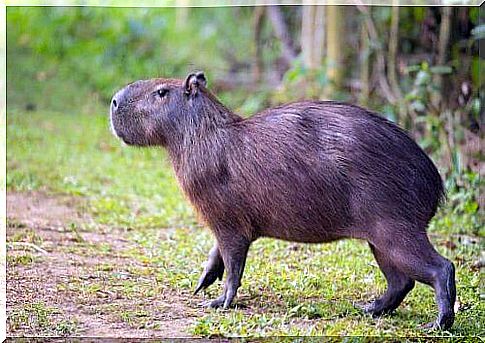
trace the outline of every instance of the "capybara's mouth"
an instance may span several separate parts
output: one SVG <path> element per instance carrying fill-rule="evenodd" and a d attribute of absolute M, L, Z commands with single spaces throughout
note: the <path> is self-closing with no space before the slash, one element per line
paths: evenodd
<path fill-rule="evenodd" d="M 134 143 L 128 139 L 126 138 L 121 138 L 122 142 L 126 144 L 127 145 L 134 145 Z"/>
<path fill-rule="evenodd" d="M 127 137 L 122 133 L 119 133 L 115 131 L 115 134 L 124 144 L 128 145 L 132 145 L 135 143 L 132 140 Z"/>
<path fill-rule="evenodd" d="M 111 117 L 110 123 L 111 121 L 111 125 L 110 126 L 112 134 L 125 145 L 131 145 L 133 144 L 131 140 L 126 137 L 123 133 L 117 131 L 114 126 L 112 119 Z"/>

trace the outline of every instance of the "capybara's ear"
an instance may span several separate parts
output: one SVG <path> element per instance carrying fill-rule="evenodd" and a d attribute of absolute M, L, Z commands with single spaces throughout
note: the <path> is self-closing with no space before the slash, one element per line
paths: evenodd
<path fill-rule="evenodd" d="M 203 71 L 197 71 L 195 75 L 198 82 L 198 83 L 204 87 L 208 86 L 207 85 L 207 81 Z"/>
<path fill-rule="evenodd" d="M 184 82 L 184 89 L 186 94 L 189 95 L 195 95 L 197 94 L 200 87 L 206 87 L 207 83 L 207 81 L 203 72 L 199 71 L 194 73 L 190 73 L 186 78 Z"/>

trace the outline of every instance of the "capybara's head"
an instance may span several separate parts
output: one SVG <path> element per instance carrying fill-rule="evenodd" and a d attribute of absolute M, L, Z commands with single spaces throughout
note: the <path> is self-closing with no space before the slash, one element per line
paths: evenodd
<path fill-rule="evenodd" d="M 110 120 L 113 133 L 124 141 L 127 145 L 145 146 L 160 145 L 165 146 L 171 138 L 181 134 L 180 129 L 186 126 L 188 121 L 193 122 L 192 118 L 197 115 L 203 93 L 206 93 L 206 80 L 203 72 L 190 73 L 185 80 L 167 79 L 162 78 L 137 81 L 128 85 L 116 93 L 112 98 L 110 110 Z"/>

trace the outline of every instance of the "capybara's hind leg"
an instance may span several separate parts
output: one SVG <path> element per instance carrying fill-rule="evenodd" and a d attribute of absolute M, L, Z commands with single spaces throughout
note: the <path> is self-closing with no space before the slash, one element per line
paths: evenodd
<path fill-rule="evenodd" d="M 403 227 L 396 226 L 392 228 L 393 232 L 392 237 L 383 239 L 374 245 L 381 251 L 386 251 L 390 259 L 399 269 L 413 279 L 431 286 L 434 288 L 436 301 L 438 306 L 439 313 L 435 322 L 430 325 L 434 328 L 445 329 L 449 329 L 452 325 L 454 321 L 454 305 L 456 297 L 455 282 L 455 273 L 453 264 L 448 260 L 441 256 L 432 246 L 425 232 L 407 230 Z"/>
<path fill-rule="evenodd" d="M 387 281 L 387 290 L 382 296 L 364 307 L 364 310 L 374 316 L 379 316 L 394 311 L 399 306 L 406 296 L 414 287 L 415 281 L 397 268 L 392 262 L 387 254 L 381 251 L 371 244 L 369 245 L 378 264 Z"/>
<path fill-rule="evenodd" d="M 439 315 L 435 323 L 432 323 L 432 327 L 440 328 L 445 330 L 451 328 L 454 321 L 454 304 L 456 299 L 455 276 L 455 269 L 453 264 L 448 260 L 440 256 L 442 260 L 438 275 L 437 275 L 434 287 L 436 294 L 436 299 L 439 309 Z"/>

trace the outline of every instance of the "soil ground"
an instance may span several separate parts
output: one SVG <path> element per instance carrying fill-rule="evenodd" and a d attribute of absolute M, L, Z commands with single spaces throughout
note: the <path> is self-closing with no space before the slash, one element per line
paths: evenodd
<path fill-rule="evenodd" d="M 185 307 L 185 300 L 166 289 L 154 299 L 140 299 L 136 297 L 127 297 L 112 290 L 96 289 L 96 285 L 108 281 L 115 275 L 122 280 L 131 277 L 130 270 L 145 268 L 139 262 L 123 257 L 123 251 L 129 249 L 131 243 L 125 239 L 123 231 L 81 232 L 73 229 L 79 224 L 90 220 L 87 215 L 77 212 L 74 198 L 49 196 L 40 192 L 30 193 L 11 193 L 7 194 L 7 239 L 8 245 L 7 282 L 7 323 L 9 336 L 52 335 L 62 334 L 97 337 L 188 337 L 187 328 L 197 315 L 191 308 Z M 134 321 L 129 317 L 121 317 L 116 313 L 121 309 L 139 310 Z M 90 246 L 104 247 L 106 253 L 93 255 L 85 254 Z M 139 282 L 148 287 L 157 280 L 145 278 Z"/>

